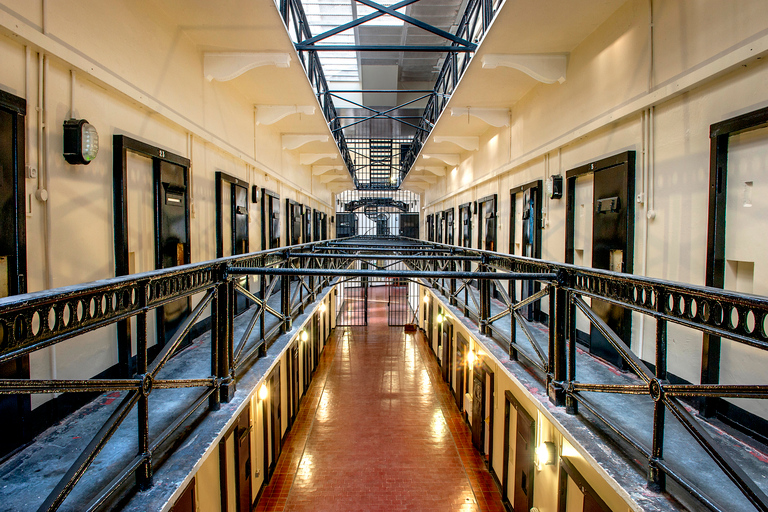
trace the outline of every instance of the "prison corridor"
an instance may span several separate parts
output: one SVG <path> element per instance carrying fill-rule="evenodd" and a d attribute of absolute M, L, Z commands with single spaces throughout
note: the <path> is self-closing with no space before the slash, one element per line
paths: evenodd
<path fill-rule="evenodd" d="M 470 430 L 457 408 L 450 390 L 440 377 L 440 370 L 421 333 L 405 333 L 402 327 L 388 327 L 386 297 L 372 296 L 368 303 L 368 325 L 364 327 L 338 327 L 329 340 L 296 420 L 287 437 L 277 466 L 257 505 L 258 511 L 317 510 L 432 510 L 503 511 L 501 497 L 481 456 L 473 447 Z"/>

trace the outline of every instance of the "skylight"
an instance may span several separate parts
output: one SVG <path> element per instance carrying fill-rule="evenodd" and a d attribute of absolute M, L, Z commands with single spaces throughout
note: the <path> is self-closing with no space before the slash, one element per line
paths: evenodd
<path fill-rule="evenodd" d="M 312 35 L 315 36 L 349 22 L 353 19 L 352 0 L 303 0 L 302 2 Z M 318 52 L 323 71 L 328 82 L 359 82 L 360 78 L 356 52 Z M 318 42 L 319 45 L 355 45 L 354 30 L 347 30 Z"/>

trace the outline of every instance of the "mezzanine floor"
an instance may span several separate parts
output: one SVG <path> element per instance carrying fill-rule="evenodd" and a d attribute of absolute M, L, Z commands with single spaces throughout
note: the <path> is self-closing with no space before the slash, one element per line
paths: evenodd
<path fill-rule="evenodd" d="M 319 367 L 294 425 L 288 436 L 273 477 L 261 496 L 257 511 L 309 510 L 412 510 L 435 511 L 460 510 L 504 510 L 499 493 L 481 457 L 472 445 L 470 431 L 455 405 L 452 394 L 441 378 L 437 364 L 427 348 L 422 334 L 405 334 L 402 327 L 388 327 L 386 301 L 372 298 L 369 303 L 369 325 L 365 327 L 338 327 L 327 345 Z"/>

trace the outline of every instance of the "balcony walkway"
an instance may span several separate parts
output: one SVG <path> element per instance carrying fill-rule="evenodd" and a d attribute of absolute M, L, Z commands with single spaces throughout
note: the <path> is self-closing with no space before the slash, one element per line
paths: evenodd
<path fill-rule="evenodd" d="M 422 334 L 406 335 L 401 327 L 387 326 L 386 301 L 370 300 L 368 327 L 339 327 L 329 340 L 319 367 L 292 430 L 288 436 L 275 472 L 258 505 L 259 511 L 306 510 L 419 510 L 423 511 L 474 510 L 503 511 L 501 497 L 480 456 L 471 444 L 471 433 L 460 415 L 447 385 L 442 381 L 437 364 L 429 353 Z"/>

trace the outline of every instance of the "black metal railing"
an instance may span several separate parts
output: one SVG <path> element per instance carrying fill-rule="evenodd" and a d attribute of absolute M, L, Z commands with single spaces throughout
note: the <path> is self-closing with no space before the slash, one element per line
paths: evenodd
<path fill-rule="evenodd" d="M 652 491 L 665 491 L 667 476 L 713 510 L 727 510 L 729 505 L 720 503 L 664 458 L 665 416 L 667 410 L 757 510 L 768 510 L 768 497 L 755 481 L 714 439 L 681 399 L 699 398 L 710 399 L 733 398 L 768 399 L 768 385 L 746 384 L 671 384 L 667 376 L 668 352 L 667 327 L 671 323 L 695 330 L 705 336 L 714 336 L 768 352 L 768 298 L 685 284 L 441 244 L 432 244 L 435 250 L 419 252 L 420 257 L 402 256 L 411 269 L 430 271 L 449 271 L 463 265 L 470 265 L 480 273 L 490 272 L 555 275 L 554 279 L 531 278 L 540 283 L 541 289 L 522 300 L 516 300 L 513 282 L 493 279 L 482 281 L 469 276 L 461 279 L 431 278 L 425 281 L 480 327 L 480 332 L 492 338 L 506 350 L 512 360 L 522 359 L 542 374 L 551 401 L 571 414 L 578 414 L 580 404 L 619 438 L 642 454 L 647 459 L 647 481 Z M 583 372 L 579 370 L 576 325 L 576 311 L 581 312 L 619 354 L 624 364 L 639 378 L 639 382 L 623 384 L 577 381 Z M 642 361 L 584 299 L 598 299 L 653 319 L 656 325 L 655 361 L 650 365 Z M 584 393 L 605 393 L 648 396 L 653 402 L 652 444 L 648 447 L 630 431 L 601 411 Z M 545 343 L 532 331 L 532 323 L 521 315 L 523 308 L 545 299 L 549 301 L 549 321 Z M 503 319 L 510 323 L 503 327 L 498 324 Z M 518 339 L 518 326 L 525 339 Z"/>
<path fill-rule="evenodd" d="M 257 292 L 248 289 L 228 270 L 234 266 L 248 273 L 248 268 L 289 269 L 297 267 L 334 270 L 350 264 L 345 257 L 318 259 L 311 254 L 324 245 L 318 242 L 101 281 L 0 299 L 0 363 L 11 361 L 94 330 L 134 318 L 136 322 L 136 374 L 128 377 L 67 380 L 35 379 L 0 379 L 0 394 L 126 392 L 118 406 L 37 510 L 57 510 L 134 408 L 138 413 L 138 454 L 124 462 L 122 470 L 87 503 L 77 505 L 80 510 L 94 510 L 104 506 L 130 477 L 134 476 L 139 488 L 151 487 L 154 461 L 161 457 L 161 448 L 172 438 L 183 434 L 182 424 L 206 404 L 212 411 L 231 399 L 238 379 L 258 358 L 266 356 L 268 349 L 280 335 L 291 330 L 293 321 L 332 282 L 328 275 L 308 275 L 273 277 L 261 273 L 254 282 Z M 210 372 L 193 378 L 164 377 L 161 373 L 208 306 L 211 310 Z M 148 353 L 148 313 L 173 301 L 194 295 L 202 296 L 194 309 L 169 341 L 150 362 Z M 169 421 L 165 417 L 161 434 L 150 438 L 149 399 L 153 389 L 199 388 L 200 392 L 188 407 Z M 245 296 L 253 305 L 244 314 L 249 316 L 245 332 L 235 340 L 233 326 L 237 295 Z M 289 252 L 298 250 L 303 256 L 291 256 Z"/>
<path fill-rule="evenodd" d="M 355 182 L 357 188 L 357 178 L 354 172 L 354 163 L 351 155 L 342 129 L 342 125 L 323 71 L 317 51 L 299 49 L 298 52 L 300 60 L 320 105 L 327 123 L 341 154 L 343 162 Z M 310 26 L 300 0 L 277 0 L 278 9 L 288 32 L 294 43 L 306 40 L 312 37 Z"/>
<path fill-rule="evenodd" d="M 466 52 L 452 52 L 447 54 L 435 84 L 433 93 L 428 100 L 421 119 L 411 142 L 409 150 L 401 159 L 400 182 L 404 179 L 411 168 L 464 73 L 469 65 L 473 54 Z M 503 0 L 469 0 L 466 8 L 455 35 L 472 43 L 478 43 L 487 32 Z M 458 47 L 459 43 L 453 42 L 451 46 Z"/>

